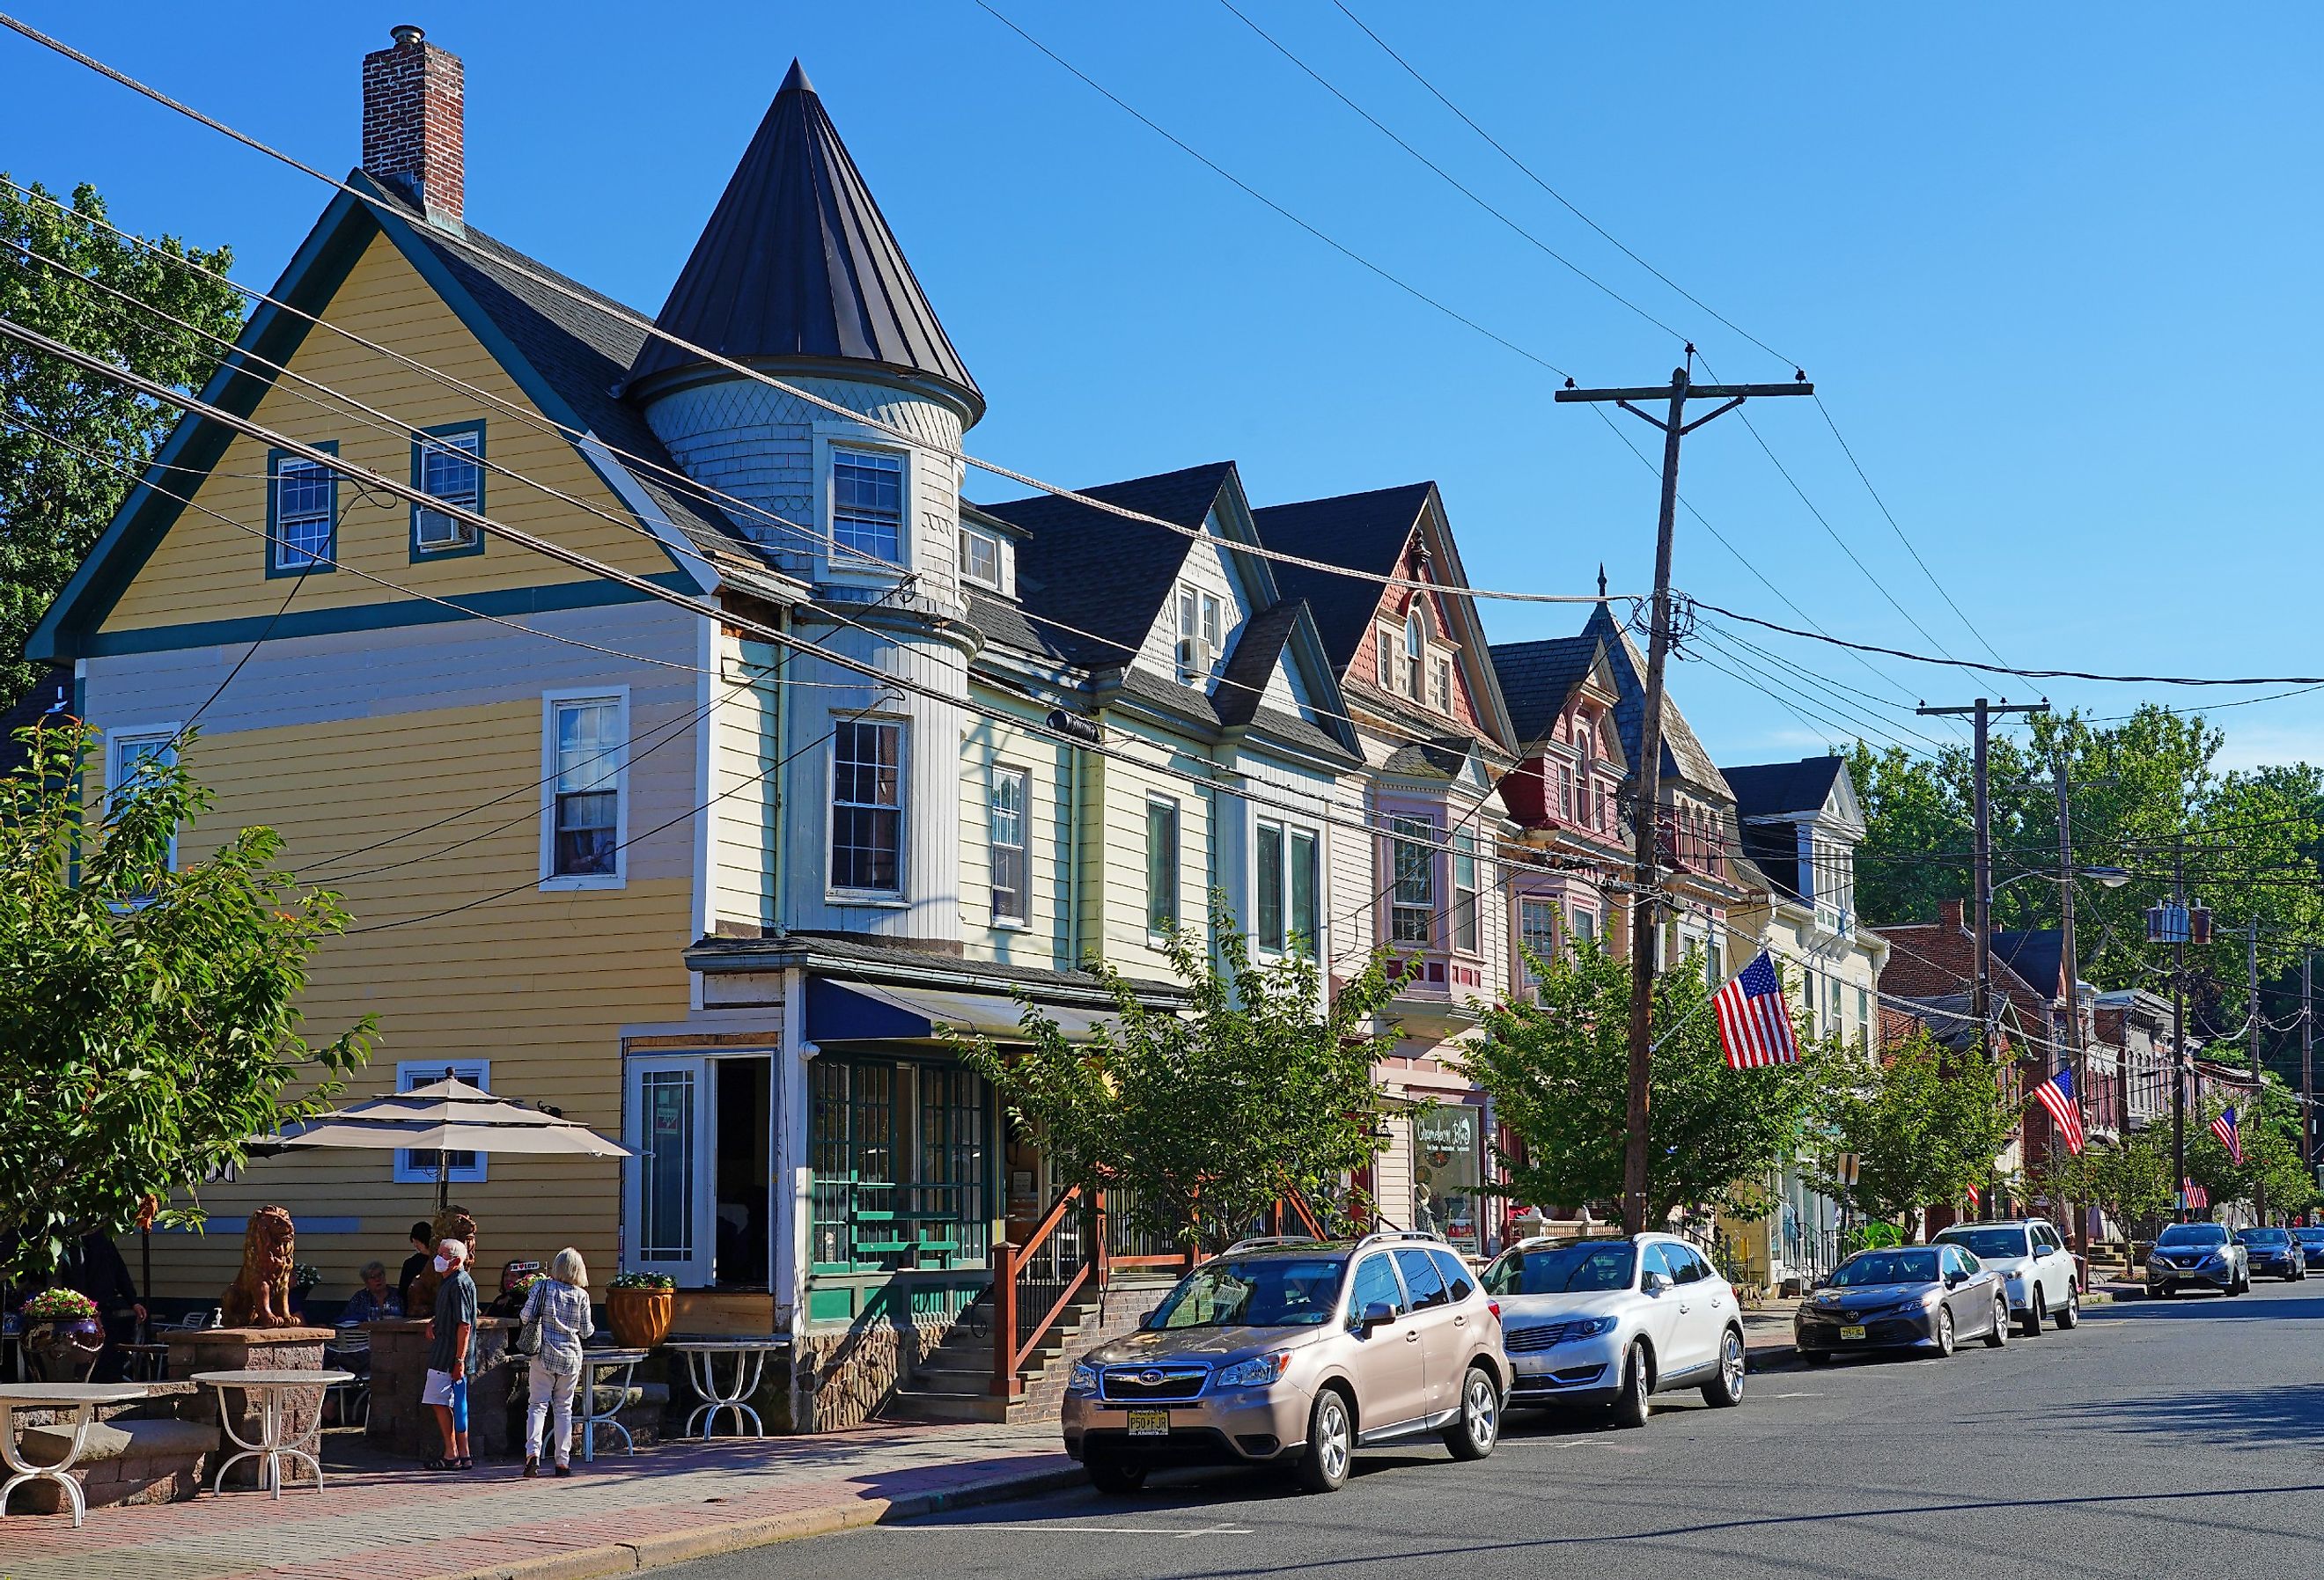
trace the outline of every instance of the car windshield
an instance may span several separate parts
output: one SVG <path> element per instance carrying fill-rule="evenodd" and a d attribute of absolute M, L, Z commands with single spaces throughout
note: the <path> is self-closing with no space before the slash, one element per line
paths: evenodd
<path fill-rule="evenodd" d="M 2244 1231 L 2241 1237 L 2246 1243 L 2255 1244 L 2278 1246 L 2287 1243 L 2289 1237 L 2285 1230 L 2275 1228 L 2255 1228 Z"/>
<path fill-rule="evenodd" d="M 1937 1243 L 1962 1246 L 1979 1258 L 2021 1258 L 2029 1255 L 2026 1233 L 2023 1228 L 1982 1227 L 1982 1228 L 1949 1228 L 1937 1236 Z"/>
<path fill-rule="evenodd" d="M 1329 1321 L 1347 1263 L 1344 1256 L 1314 1257 L 1275 1256 L 1215 1262 L 1196 1270 L 1179 1283 L 1148 1321 L 1156 1330 L 1240 1326 L 1269 1327 L 1314 1326 Z"/>
<path fill-rule="evenodd" d="M 2225 1228 L 2220 1225 L 2209 1224 L 2182 1224 L 2165 1226 L 2156 1243 L 2159 1247 L 2198 1246 L 2214 1246 L 2226 1243 L 2227 1237 Z"/>
<path fill-rule="evenodd" d="M 1932 1282 L 1938 1279 L 1939 1254 L 1930 1248 L 1862 1252 L 1844 1262 L 1831 1276 L 1831 1286 L 1843 1288 Z"/>
<path fill-rule="evenodd" d="M 2298 1236 L 2303 1244 L 2314 1242 L 2324 1242 L 2324 1226 L 2304 1226 L 2297 1230 Z"/>
<path fill-rule="evenodd" d="M 1579 1241 L 1512 1251 L 1495 1262 L 1483 1277 L 1488 1291 L 1498 1296 L 1622 1290 L 1632 1287 L 1636 1251 L 1628 1241 Z"/>

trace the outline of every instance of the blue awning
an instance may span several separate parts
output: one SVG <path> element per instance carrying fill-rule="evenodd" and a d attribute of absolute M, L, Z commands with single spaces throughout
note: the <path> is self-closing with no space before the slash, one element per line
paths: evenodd
<path fill-rule="evenodd" d="M 816 1043 L 869 1040 L 932 1040 L 939 1025 L 961 1033 L 1004 1039 L 1021 1039 L 1020 1007 L 1014 1000 L 992 994 L 951 990 L 835 981 L 811 976 L 806 984 L 806 1040 Z M 1098 1025 L 1112 1023 L 1111 1012 L 1047 1004 L 1041 1008 L 1069 1039 L 1086 1039 Z"/>

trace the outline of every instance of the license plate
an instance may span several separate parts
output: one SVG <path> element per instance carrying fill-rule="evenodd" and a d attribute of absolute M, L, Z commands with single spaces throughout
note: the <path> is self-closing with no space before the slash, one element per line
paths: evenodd
<path fill-rule="evenodd" d="M 1127 1412 L 1127 1434 L 1133 1437 L 1167 1436 L 1170 1430 L 1169 1413 L 1165 1409 L 1133 1409 Z"/>
<path fill-rule="evenodd" d="M 1866 1328 L 1862 1326 L 1843 1326 L 1840 1331 L 1840 1337 L 1844 1341 L 1860 1341 L 1866 1337 Z"/>

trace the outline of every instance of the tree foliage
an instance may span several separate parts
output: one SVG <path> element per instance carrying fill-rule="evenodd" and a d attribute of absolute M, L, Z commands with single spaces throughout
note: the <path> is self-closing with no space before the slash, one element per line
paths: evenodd
<path fill-rule="evenodd" d="M 161 1222 L 198 1223 L 201 1185 L 244 1159 L 249 1140 L 321 1111 L 368 1051 L 369 1019 L 317 1046 L 301 1038 L 297 1002 L 316 946 L 346 920 L 332 893 L 302 888 L 274 864 L 281 842 L 271 828 L 244 828 L 206 859 L 173 862 L 173 839 L 208 807 L 208 798 L 176 763 L 150 762 L 106 806 L 81 802 L 95 735 L 78 725 L 24 731 L 30 759 L 0 782 L 0 1283 L 48 1271 L 78 1234 L 121 1233 L 156 1210 Z"/>
<path fill-rule="evenodd" d="M 1826 1095 L 1822 1113 L 1832 1138 L 1821 1164 L 1821 1189 L 1871 1217 L 1910 1224 L 1916 1234 L 1923 1208 L 1960 1200 L 1969 1186 L 1987 1183 L 2018 1117 L 2006 1095 L 2001 1064 L 1978 1049 L 1950 1051 L 1918 1030 L 1880 1057 L 1850 1058 Z M 1832 1154 L 1856 1153 L 1858 1175 L 1852 1186 L 1840 1182 L 1830 1164 Z"/>
<path fill-rule="evenodd" d="M 2298 1097 L 2273 1077 L 2267 1079 L 2256 1104 L 2236 1102 L 2243 1162 L 2236 1164 L 2209 1126 L 2228 1102 L 2225 1099 L 2207 1099 L 2200 1112 L 2190 1111 L 2187 1127 L 2188 1175 L 2208 1193 L 2214 1210 L 2236 1201 L 2263 1205 L 2269 1215 L 2303 1212 L 2319 1197 L 2312 1178 L 2300 1159 Z"/>
<path fill-rule="evenodd" d="M 1505 1003 L 1485 1012 L 1479 1039 L 1463 1059 L 1466 1072 L 1493 1100 L 1497 1119 L 1522 1143 L 1514 1154 L 1495 1147 L 1507 1178 L 1500 1190 L 1527 1204 L 1572 1206 L 1618 1203 L 1622 1196 L 1628 1094 L 1629 964 L 1587 942 L 1553 959 L 1532 962 L 1541 983 L 1536 1001 Z M 1767 1179 L 1800 1146 L 1830 1049 L 1804 1045 L 1803 1064 L 1748 1070 L 1729 1069 L 1724 1061 L 1700 968 L 1668 971 L 1656 977 L 1654 999 L 1648 1171 L 1649 1224 L 1661 1224 L 1679 1206 L 1749 1215 L 1763 1207 Z"/>
<path fill-rule="evenodd" d="M 2167 1139 L 2151 1130 L 2135 1132 L 2118 1145 L 2093 1141 L 2081 1154 L 2061 1152 L 2027 1169 L 2027 1182 L 2032 1190 L 2058 1201 L 2094 1204 L 2122 1234 L 2137 1236 L 2171 1210 L 2176 1202 Z"/>
<path fill-rule="evenodd" d="M 34 677 L 23 656 L 24 641 L 96 540 L 177 417 L 174 409 L 9 341 L 0 348 L 0 705 L 22 693 Z M 194 249 L 167 236 L 153 244 L 163 256 L 105 232 L 106 205 L 92 187 L 78 187 L 68 208 L 34 183 L 29 198 L 0 185 L 0 315 L 161 383 L 196 390 L 208 379 L 223 355 L 214 341 L 156 318 L 147 306 L 229 341 L 240 329 L 242 297 L 228 287 L 171 261 L 178 258 L 222 273 L 233 263 L 230 249 Z M 36 427 L 94 453 L 94 459 L 33 430 Z"/>
<path fill-rule="evenodd" d="M 1115 995 L 1115 1019 L 1084 1043 L 1069 1040 L 1042 1007 L 1025 1002 L 1020 1023 L 1028 1047 L 1003 1050 L 983 1037 L 953 1039 L 966 1063 L 994 1084 L 1013 1116 L 1039 1127 L 1046 1154 L 1067 1183 L 1109 1192 L 1109 1206 L 1145 1229 L 1184 1244 L 1219 1244 L 1291 1192 L 1315 1202 L 1341 1197 L 1343 1178 L 1369 1165 L 1379 1151 L 1379 1096 L 1371 1067 L 1394 1034 L 1376 1035 L 1374 1018 L 1392 1002 L 1401 984 L 1378 958 L 1343 983 L 1326 1009 L 1318 965 L 1303 951 L 1259 964 L 1223 909 L 1213 909 L 1214 954 L 1198 929 L 1181 929 L 1167 946 L 1174 970 L 1192 992 L 1188 1013 L 1148 1007 L 1111 966 L 1092 965 Z"/>

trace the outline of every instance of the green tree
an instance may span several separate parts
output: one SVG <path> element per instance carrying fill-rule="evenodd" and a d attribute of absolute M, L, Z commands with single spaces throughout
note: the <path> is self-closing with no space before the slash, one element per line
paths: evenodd
<path fill-rule="evenodd" d="M 23 656 L 25 640 L 88 551 L 176 419 L 175 410 L 13 342 L 0 344 L 0 706 L 22 693 L 35 676 Z M 227 286 L 183 266 L 177 258 L 223 273 L 233 263 L 230 249 L 196 250 L 168 236 L 152 244 L 161 255 L 105 231 L 106 204 L 89 185 L 77 188 L 68 208 L 34 183 L 29 196 L 0 187 L 0 315 L 139 374 L 178 387 L 198 390 L 220 363 L 221 351 L 204 333 L 231 339 L 240 328 L 242 297 Z M 147 307 L 195 326 L 202 334 L 167 323 Z"/>
<path fill-rule="evenodd" d="M 161 1222 L 198 1223 L 202 1183 L 244 1159 L 249 1140 L 321 1111 L 368 1051 L 369 1019 L 317 1046 L 301 1038 L 296 1005 L 315 947 L 346 920 L 332 893 L 303 889 L 273 864 L 282 842 L 270 828 L 244 828 L 203 860 L 173 861 L 175 839 L 209 801 L 178 765 L 149 762 L 107 807 L 81 802 L 95 734 L 69 725 L 23 732 L 29 761 L 0 781 L 0 1283 L 49 1272 L 78 1234 L 121 1233 L 158 1208 Z"/>
<path fill-rule="evenodd" d="M 2030 1169 L 2028 1185 L 2035 1191 L 2066 1202 L 2095 1204 L 2125 1237 L 2136 1237 L 2173 1207 L 2175 1196 L 2167 1146 L 2152 1131 L 2135 1132 L 2119 1145 L 2093 1141 L 2081 1154 L 2061 1153 Z"/>
<path fill-rule="evenodd" d="M 1093 965 L 1116 997 L 1115 1020 L 1084 1042 L 1069 1040 L 1042 1008 L 1026 1002 L 1020 1021 L 1027 1047 L 1004 1050 L 983 1037 L 952 1039 L 967 1064 L 994 1084 L 1012 1115 L 1038 1127 L 1046 1153 L 1066 1183 L 1109 1192 L 1109 1207 L 1142 1227 L 1183 1244 L 1220 1245 L 1290 1192 L 1314 1203 L 1342 1197 L 1342 1180 L 1377 1156 L 1380 1095 L 1372 1077 L 1374 1059 L 1395 1035 L 1375 1033 L 1375 1017 L 1392 1002 L 1402 982 L 1378 958 L 1350 977 L 1326 1008 L 1319 966 L 1304 950 L 1260 965 L 1224 910 L 1213 908 L 1214 954 L 1198 929 L 1181 929 L 1167 946 L 1174 970 L 1192 991 L 1188 1013 L 1148 1008 L 1110 966 Z"/>
<path fill-rule="evenodd" d="M 2188 1175 L 2208 1193 L 2215 1210 L 2233 1202 L 2249 1202 L 2270 1215 L 2301 1213 L 2319 1198 L 2313 1179 L 2299 1158 L 2299 1101 L 2282 1083 L 2269 1076 L 2256 1103 L 2237 1101 L 2237 1132 L 2244 1153 L 2237 1164 L 2209 1127 L 2228 1102 L 2210 1099 L 2188 1118 Z"/>
<path fill-rule="evenodd" d="M 1923 1208 L 1962 1199 L 1968 1187 L 1988 1182 L 1997 1157 L 2006 1144 L 2017 1116 L 2005 1095 L 1999 1062 L 1978 1049 L 1950 1051 L 1918 1030 L 1908 1039 L 1880 1056 L 1852 1058 L 1826 1094 L 1823 1117 L 1831 1131 L 1831 1154 L 1854 1153 L 1858 1160 L 1856 1182 L 1843 1185 L 1826 1164 L 1820 1187 L 1870 1217 L 1904 1224 L 1917 1237 Z"/>
<path fill-rule="evenodd" d="M 1464 1058 L 1464 1071 L 1492 1098 L 1498 1120 L 1523 1144 L 1512 1153 L 1495 1148 L 1507 1178 L 1501 1192 L 1526 1203 L 1570 1206 L 1618 1203 L 1622 1197 L 1628 1065 L 1628 1017 L 1629 968 L 1627 961 L 1588 942 L 1554 959 L 1532 962 L 1540 982 L 1537 1000 L 1508 1002 L 1486 1011 L 1480 1038 Z M 1679 1206 L 1749 1215 L 1762 1210 L 1771 1171 L 1798 1150 L 1829 1049 L 1805 1044 L 1801 1064 L 1738 1071 L 1725 1064 L 1700 966 L 1661 974 L 1654 990 L 1648 1161 L 1648 1222 L 1660 1224 Z"/>

